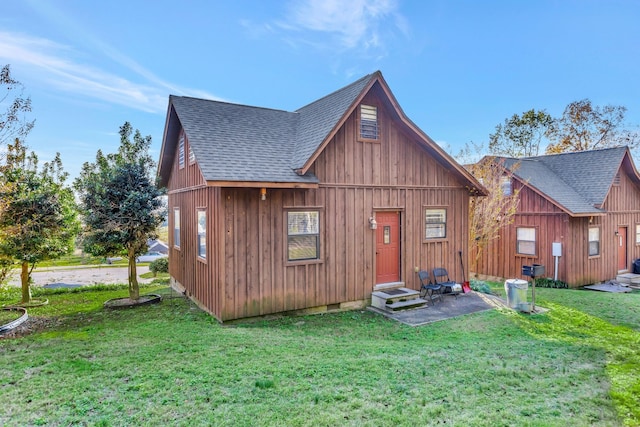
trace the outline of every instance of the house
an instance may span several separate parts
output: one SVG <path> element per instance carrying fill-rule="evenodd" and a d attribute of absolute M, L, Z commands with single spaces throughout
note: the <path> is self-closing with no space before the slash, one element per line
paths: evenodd
<path fill-rule="evenodd" d="M 540 264 L 545 266 L 545 276 L 563 281 L 574 287 L 611 280 L 621 273 L 630 272 L 634 258 L 640 258 L 640 177 L 627 147 L 613 148 L 516 159 L 510 158 L 499 158 L 512 173 L 512 191 L 520 188 L 518 209 L 512 224 L 502 229 L 500 236 L 485 249 L 478 262 L 477 273 L 504 278 L 522 278 L 522 265 Z"/>
<path fill-rule="evenodd" d="M 417 268 L 446 267 L 452 276 L 461 279 L 460 250 L 467 256 L 468 202 L 471 194 L 483 194 L 484 188 L 405 115 L 380 72 L 376 72 L 293 112 L 178 96 L 170 96 L 158 170 L 159 182 L 168 189 L 169 225 L 169 269 L 172 283 L 220 321 L 285 312 L 310 312 L 361 307 L 366 304 L 377 285 L 393 283 L 419 290 Z"/>
<path fill-rule="evenodd" d="M 168 254 L 169 250 L 168 249 L 168 245 L 164 242 L 160 240 L 154 239 L 148 239 L 147 242 L 148 252 L 158 252 L 162 254 Z"/>

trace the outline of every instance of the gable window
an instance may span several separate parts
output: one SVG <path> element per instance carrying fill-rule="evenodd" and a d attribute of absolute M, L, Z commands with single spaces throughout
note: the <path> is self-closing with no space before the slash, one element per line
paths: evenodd
<path fill-rule="evenodd" d="M 503 176 L 501 179 L 501 183 L 500 183 L 502 191 L 504 196 L 511 196 L 512 194 L 512 185 L 511 178 L 507 176 Z"/>
<path fill-rule="evenodd" d="M 376 106 L 362 105 L 360 107 L 360 138 L 365 139 L 377 140 L 379 133 L 378 121 L 377 108 Z"/>
<path fill-rule="evenodd" d="M 179 249 L 180 247 L 180 209 L 178 208 L 174 208 L 173 234 L 174 242 L 174 246 Z"/>
<path fill-rule="evenodd" d="M 291 261 L 320 259 L 319 218 L 319 211 L 315 210 L 309 211 L 303 211 L 287 212 L 287 240 L 288 260 Z"/>
<path fill-rule="evenodd" d="M 536 255 L 536 229 L 532 227 L 517 227 L 516 231 L 517 235 L 516 248 L 516 253 L 522 255 Z"/>
<path fill-rule="evenodd" d="M 616 186 L 620 186 L 621 180 L 621 176 L 619 171 L 615 176 L 614 178 L 613 185 Z"/>
<path fill-rule="evenodd" d="M 192 149 L 190 145 L 189 146 L 188 152 L 189 164 L 191 164 L 195 163 L 195 156 Z"/>
<path fill-rule="evenodd" d="M 197 251 L 198 257 L 206 259 L 206 210 L 202 209 L 197 209 Z"/>
<path fill-rule="evenodd" d="M 179 169 L 180 168 L 184 168 L 185 164 L 185 141 L 184 132 L 181 132 L 179 139 L 178 150 Z"/>
<path fill-rule="evenodd" d="M 446 209 L 442 208 L 437 209 L 425 209 L 425 239 L 440 239 L 446 237 Z"/>
<path fill-rule="evenodd" d="M 588 232 L 588 256 L 596 256 L 600 255 L 600 235 L 599 231 L 600 231 L 599 227 L 589 227 Z"/>

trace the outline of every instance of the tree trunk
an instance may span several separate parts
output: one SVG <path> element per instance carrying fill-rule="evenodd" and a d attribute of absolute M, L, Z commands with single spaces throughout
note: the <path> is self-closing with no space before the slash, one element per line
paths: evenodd
<path fill-rule="evenodd" d="M 22 298 L 22 303 L 29 303 L 31 300 L 31 294 L 29 280 L 29 275 L 30 277 L 28 266 L 29 268 L 29 264 L 27 261 L 23 261 L 21 267 L 21 276 Z"/>
<path fill-rule="evenodd" d="M 129 294 L 129 298 L 134 301 L 138 300 L 140 296 L 139 291 L 139 286 L 137 278 L 136 262 L 135 257 L 135 250 L 132 248 L 128 248 L 128 259 L 129 257 L 128 266 L 128 276 Z"/>

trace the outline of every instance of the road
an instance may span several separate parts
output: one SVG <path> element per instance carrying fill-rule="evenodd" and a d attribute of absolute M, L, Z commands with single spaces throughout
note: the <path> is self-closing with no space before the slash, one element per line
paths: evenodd
<path fill-rule="evenodd" d="M 63 287 L 67 286 L 74 287 L 78 285 L 83 286 L 99 284 L 112 284 L 117 283 L 126 284 L 128 280 L 128 267 L 114 267 L 105 265 L 97 267 L 56 267 L 37 269 L 32 272 L 33 285 L 36 286 Z M 9 281 L 9 286 L 20 286 L 20 271 L 15 269 Z M 136 267 L 138 276 L 149 271 L 148 265 Z M 143 279 L 138 277 L 139 283 L 146 283 L 152 281 L 152 279 Z"/>

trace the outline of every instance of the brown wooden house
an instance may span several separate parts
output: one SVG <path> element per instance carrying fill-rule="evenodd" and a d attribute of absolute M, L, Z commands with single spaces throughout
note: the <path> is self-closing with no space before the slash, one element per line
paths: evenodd
<path fill-rule="evenodd" d="M 158 173 L 162 185 L 168 187 L 170 266 L 172 284 L 221 321 L 288 311 L 308 311 L 358 307 L 368 302 L 376 285 L 401 281 L 407 288 L 419 289 L 416 269 L 443 266 L 459 281 L 462 275 L 458 251 L 467 254 L 469 196 L 485 189 L 406 116 L 378 71 L 293 112 L 170 95 Z"/>
<path fill-rule="evenodd" d="M 512 189 L 521 188 L 519 206 L 512 225 L 502 228 L 500 238 L 492 242 L 484 251 L 478 263 L 477 273 L 504 278 L 522 278 L 522 265 L 540 264 L 545 266 L 546 277 L 556 278 L 574 287 L 615 279 L 619 273 L 629 272 L 635 259 L 640 258 L 640 177 L 627 147 L 614 148 L 517 159 L 499 158 L 513 174 Z"/>

